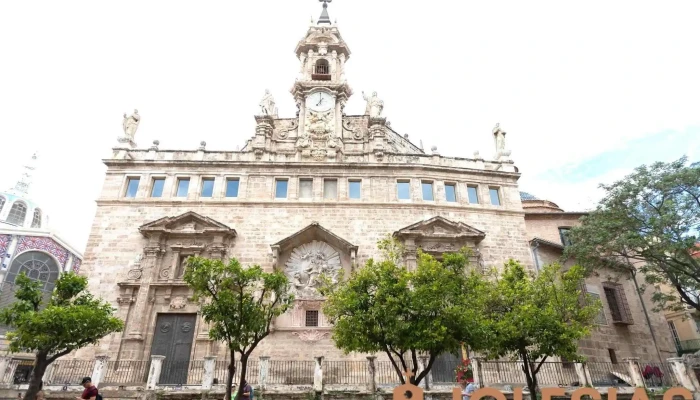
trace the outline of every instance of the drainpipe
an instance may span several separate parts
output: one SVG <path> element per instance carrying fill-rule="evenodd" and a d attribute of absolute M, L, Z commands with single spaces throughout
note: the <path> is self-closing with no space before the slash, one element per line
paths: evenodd
<path fill-rule="evenodd" d="M 533 241 L 533 244 L 531 248 L 533 256 L 535 262 L 536 270 L 539 274 L 540 269 L 540 265 L 539 261 L 538 252 L 539 243 L 537 241 Z"/>
<path fill-rule="evenodd" d="M 651 324 L 650 318 L 643 298 L 639 288 L 638 283 L 636 279 L 636 268 L 633 267 L 627 256 L 625 256 L 628 264 L 631 269 L 633 280 L 638 297 L 642 306 L 643 312 L 645 316 L 646 321 L 651 334 L 651 336 L 659 361 L 662 362 L 664 361 L 661 355 L 653 328 Z"/>

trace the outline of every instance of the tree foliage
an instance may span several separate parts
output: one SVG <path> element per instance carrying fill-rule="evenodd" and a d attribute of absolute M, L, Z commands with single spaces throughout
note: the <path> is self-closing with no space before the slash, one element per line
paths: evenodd
<path fill-rule="evenodd" d="M 113 316 L 114 310 L 110 304 L 95 297 L 86 290 L 88 282 L 86 278 L 70 272 L 63 274 L 56 280 L 55 289 L 46 303 L 41 289 L 41 283 L 21 274 L 16 279 L 15 302 L 0 312 L 0 321 L 11 328 L 7 335 L 11 352 L 32 352 L 36 354 L 34 368 L 24 400 L 33 399 L 41 388 L 43 375 L 48 365 L 60 357 L 80 348 L 97 343 L 103 336 L 123 330 L 123 321 Z"/>
<path fill-rule="evenodd" d="M 258 264 L 244 269 L 237 259 L 233 258 L 226 264 L 220 260 L 209 259 L 200 257 L 189 257 L 184 280 L 193 289 L 195 300 L 201 302 L 201 311 L 204 321 L 209 324 L 209 335 L 211 339 L 226 342 L 231 356 L 227 380 L 226 399 L 231 399 L 231 389 L 235 368 L 235 354 L 240 354 L 241 360 L 240 383 L 246 378 L 247 362 L 250 355 L 256 347 L 270 332 L 272 320 L 286 311 L 293 300 L 293 296 L 288 294 L 289 283 L 285 275 L 280 272 L 265 273 Z M 239 385 L 238 398 L 241 398 L 244 385 Z"/>
<path fill-rule="evenodd" d="M 600 185 L 607 193 L 594 211 L 582 219 L 581 226 L 573 228 L 570 233 L 571 244 L 565 254 L 574 257 L 588 268 L 607 268 L 623 265 L 633 269 L 637 267 L 645 276 L 647 283 L 655 285 L 662 283 L 670 285 L 675 291 L 672 296 L 659 291 L 653 296 L 658 309 L 676 310 L 683 304 L 689 305 L 700 311 L 700 260 L 690 254 L 700 250 L 697 246 L 700 227 L 700 163 L 689 165 L 684 157 L 676 161 L 668 163 L 658 162 L 648 166 L 642 165 L 627 177 L 610 185 Z"/>
<path fill-rule="evenodd" d="M 478 275 L 467 272 L 468 258 L 466 251 L 444 255 L 444 262 L 439 262 L 428 254 L 419 252 L 415 270 L 411 271 L 397 263 L 402 253 L 400 245 L 390 238 L 379 242 L 379 247 L 385 254 L 384 261 L 369 260 L 366 265 L 354 271 L 348 279 L 333 287 L 326 288 L 327 300 L 324 307 L 324 313 L 333 324 L 333 339 L 337 347 L 345 351 L 370 353 L 383 352 L 388 356 L 401 382 L 405 383 L 402 373 L 411 368 L 414 375 L 410 381 L 416 385 L 428 374 L 437 356 L 446 352 L 456 352 L 460 347 L 460 342 L 481 336 L 479 326 L 480 312 L 471 304 L 479 290 L 477 286 L 482 283 Z M 418 360 L 421 356 L 427 358 L 427 364 L 422 371 L 418 371 Z"/>
<path fill-rule="evenodd" d="M 479 343 L 480 350 L 493 359 L 507 356 L 524 361 L 522 366 L 530 393 L 537 393 L 537 374 L 549 357 L 560 356 L 572 361 L 577 360 L 578 340 L 588 335 L 601 306 L 600 301 L 585 297 L 581 289 L 585 271 L 582 267 L 575 266 L 564 272 L 557 264 L 545 266 L 536 276 L 530 273 L 518 262 L 511 260 L 506 265 L 500 276 L 495 271 L 490 279 L 484 279 L 484 302 L 482 311 L 486 325 L 484 341 Z"/>

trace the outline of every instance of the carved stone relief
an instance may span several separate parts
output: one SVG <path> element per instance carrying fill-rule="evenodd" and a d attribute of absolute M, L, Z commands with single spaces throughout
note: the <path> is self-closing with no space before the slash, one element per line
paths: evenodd
<path fill-rule="evenodd" d="M 185 297 L 181 296 L 177 296 L 172 299 L 170 303 L 170 308 L 173 309 L 181 309 L 185 308 L 187 304 L 187 300 Z"/>
<path fill-rule="evenodd" d="M 300 332 L 294 332 L 293 335 L 297 336 L 301 340 L 305 342 L 316 342 L 327 337 L 329 332 L 325 332 L 317 330 L 307 330 Z"/>
<path fill-rule="evenodd" d="M 320 284 L 320 277 L 324 274 L 334 281 L 338 280 L 338 274 L 341 268 L 340 256 L 338 252 L 325 242 L 313 241 L 295 248 L 286 264 L 285 272 L 292 284 L 291 291 L 298 299 L 312 299 L 321 297 L 318 288 Z"/>

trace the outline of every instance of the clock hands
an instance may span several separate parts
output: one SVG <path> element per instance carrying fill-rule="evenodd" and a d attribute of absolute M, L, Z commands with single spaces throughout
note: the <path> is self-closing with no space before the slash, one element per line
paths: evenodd
<path fill-rule="evenodd" d="M 317 106 L 320 106 L 322 103 L 324 99 L 323 98 L 321 93 L 319 93 L 319 103 L 318 101 Z"/>

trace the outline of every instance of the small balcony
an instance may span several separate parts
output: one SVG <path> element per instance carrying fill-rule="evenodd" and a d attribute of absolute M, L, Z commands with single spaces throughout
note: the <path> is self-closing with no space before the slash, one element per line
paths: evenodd
<path fill-rule="evenodd" d="M 312 80 L 317 81 L 330 81 L 331 79 L 331 75 L 329 74 L 324 74 L 314 73 L 316 74 L 312 74 Z"/>
<path fill-rule="evenodd" d="M 700 339 L 695 339 L 691 340 L 687 340 L 681 341 L 677 343 L 677 351 L 679 356 L 685 354 L 691 354 L 700 351 Z"/>

